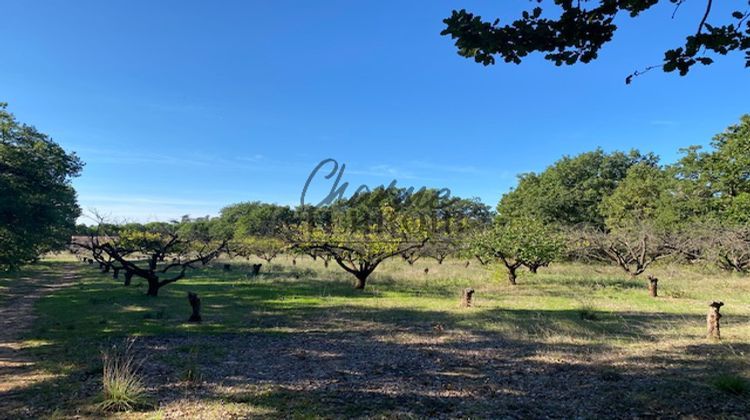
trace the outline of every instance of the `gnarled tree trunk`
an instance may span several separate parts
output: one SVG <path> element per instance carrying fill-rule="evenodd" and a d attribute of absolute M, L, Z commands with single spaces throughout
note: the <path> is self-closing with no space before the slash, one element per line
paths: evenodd
<path fill-rule="evenodd" d="M 508 278 L 511 285 L 515 285 L 517 284 L 516 279 L 517 281 L 516 267 L 508 267 Z"/>
<path fill-rule="evenodd" d="M 369 276 L 369 273 L 360 273 L 362 272 L 355 274 L 356 279 L 355 288 L 361 290 L 365 288 L 366 284 L 367 277 Z"/>

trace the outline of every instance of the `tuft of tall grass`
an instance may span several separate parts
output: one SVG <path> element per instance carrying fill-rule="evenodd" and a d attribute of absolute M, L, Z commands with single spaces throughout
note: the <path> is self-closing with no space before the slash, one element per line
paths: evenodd
<path fill-rule="evenodd" d="M 201 372 L 200 367 L 197 361 L 198 351 L 198 346 L 194 346 L 190 348 L 188 357 L 187 357 L 182 376 L 182 380 L 189 384 L 195 385 L 201 381 L 203 376 Z"/>
<path fill-rule="evenodd" d="M 134 340 L 130 339 L 120 346 L 116 345 L 109 349 L 102 352 L 103 370 L 102 384 L 103 388 L 103 400 L 100 404 L 101 411 L 124 411 L 131 410 L 144 404 L 146 399 L 146 390 L 139 373 L 142 362 L 137 362 L 133 354 L 133 348 Z"/>
<path fill-rule="evenodd" d="M 582 320 L 595 321 L 599 319 L 598 312 L 596 307 L 589 303 L 581 303 L 577 309 L 577 313 Z"/>
<path fill-rule="evenodd" d="M 719 390 L 730 394 L 739 395 L 750 393 L 750 382 L 739 376 L 728 374 L 722 374 L 717 376 L 711 381 L 713 386 Z"/>

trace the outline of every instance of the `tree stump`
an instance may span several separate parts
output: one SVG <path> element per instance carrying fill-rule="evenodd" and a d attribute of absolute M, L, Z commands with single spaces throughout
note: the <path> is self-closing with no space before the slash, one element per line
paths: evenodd
<path fill-rule="evenodd" d="M 189 319 L 188 322 L 196 323 L 200 323 L 202 320 L 200 313 L 201 301 L 197 294 L 190 292 L 189 291 L 187 295 L 190 304 L 192 308 L 192 314 Z"/>
<path fill-rule="evenodd" d="M 251 271 L 252 276 L 257 276 L 259 273 L 262 266 L 262 264 L 253 264 L 252 267 L 252 273 Z"/>
<path fill-rule="evenodd" d="M 649 284 L 648 288 L 650 296 L 653 297 L 657 297 L 658 293 L 658 278 L 657 278 L 653 276 L 648 276 Z"/>
<path fill-rule="evenodd" d="M 231 264 L 223 264 L 223 271 L 231 271 Z"/>
<path fill-rule="evenodd" d="M 709 309 L 707 317 L 707 338 L 720 339 L 720 319 L 722 316 L 720 313 L 720 308 L 725 304 L 719 301 L 715 301 L 709 304 Z"/>
<path fill-rule="evenodd" d="M 472 306 L 472 301 L 473 295 L 475 292 L 473 288 L 466 288 L 462 290 L 462 295 L 460 303 L 460 307 L 465 307 L 467 308 Z"/>

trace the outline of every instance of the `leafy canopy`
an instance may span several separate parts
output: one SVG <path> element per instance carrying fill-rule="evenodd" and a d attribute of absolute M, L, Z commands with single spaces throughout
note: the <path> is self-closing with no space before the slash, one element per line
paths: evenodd
<path fill-rule="evenodd" d="M 75 221 L 80 214 L 75 192 L 70 183 L 71 178 L 79 175 L 84 165 L 75 154 L 66 152 L 50 138 L 33 127 L 18 122 L 12 114 L 6 111 L 7 104 L 0 103 L 0 198 L 0 269 L 11 269 L 36 260 L 41 253 L 64 248 L 75 228 Z"/>
<path fill-rule="evenodd" d="M 568 226 L 583 223 L 603 227 L 604 217 L 600 211 L 600 204 L 604 198 L 612 193 L 620 181 L 626 177 L 629 168 L 636 163 L 642 162 L 655 164 L 657 158 L 651 154 L 643 155 L 637 151 L 606 153 L 600 149 L 571 157 L 565 156 L 539 174 L 531 173 L 521 175 L 516 189 L 504 195 L 498 205 L 497 210 L 500 221 L 504 223 L 517 218 L 530 217 L 546 223 L 555 223 Z"/>

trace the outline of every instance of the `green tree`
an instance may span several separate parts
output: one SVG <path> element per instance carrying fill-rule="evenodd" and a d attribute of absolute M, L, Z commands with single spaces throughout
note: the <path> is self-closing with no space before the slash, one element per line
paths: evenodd
<path fill-rule="evenodd" d="M 598 58 L 600 49 L 612 39 L 617 29 L 615 18 L 621 14 L 635 18 L 658 4 L 671 3 L 675 5 L 675 13 L 685 0 L 553 0 L 554 7 L 542 7 L 543 0 L 536 0 L 539 5 L 530 10 L 523 11 L 520 18 L 508 24 L 500 25 L 500 20 L 488 21 L 465 10 L 454 10 L 451 16 L 444 20 L 446 27 L 440 34 L 453 37 L 459 55 L 486 65 L 494 64 L 496 55 L 507 63 L 520 64 L 527 55 L 537 52 L 543 53 L 545 58 L 558 66 L 574 64 L 578 62 L 587 63 Z M 645 69 L 660 68 L 666 72 L 678 71 L 680 75 L 686 75 L 695 64 L 710 65 L 714 60 L 707 55 L 725 55 L 732 51 L 745 52 L 746 64 L 750 68 L 750 13 L 742 4 L 750 4 L 745 0 L 734 0 L 737 10 L 729 16 L 723 16 L 728 22 L 723 24 L 709 23 L 714 0 L 704 0 L 706 6 L 700 17 L 696 16 L 696 32 L 686 35 L 684 45 L 665 51 L 662 64 Z M 635 72 L 626 78 L 626 83 L 631 83 L 632 77 L 641 73 Z"/>
<path fill-rule="evenodd" d="M 287 206 L 284 206 L 256 201 L 254 202 L 239 203 L 226 207 L 221 210 L 220 223 L 227 232 L 234 236 L 240 237 L 251 236 L 278 236 L 286 225 L 293 224 L 295 215 L 294 211 Z"/>
<path fill-rule="evenodd" d="M 699 145 L 683 150 L 684 156 L 672 168 L 680 186 L 676 197 L 681 210 L 681 216 L 699 221 L 711 219 L 725 223 L 746 224 L 750 221 L 750 161 L 750 114 L 740 118 L 739 124 L 733 125 L 713 138 L 710 150 L 704 151 Z"/>
<path fill-rule="evenodd" d="M 83 165 L 79 158 L 73 153 L 67 153 L 49 137 L 31 126 L 20 123 L 6 110 L 7 104 L 0 102 L 0 198 L 0 269 L 14 269 L 23 264 L 33 262 L 42 254 L 49 251 L 63 249 L 75 230 L 75 221 L 81 213 L 76 201 L 76 194 L 70 183 L 71 178 L 79 175 Z"/>
<path fill-rule="evenodd" d="M 659 228 L 666 229 L 674 228 L 680 220 L 674 202 L 674 178 L 666 171 L 651 162 L 642 162 L 630 167 L 625 178 L 618 185 L 612 193 L 604 198 L 600 206 L 600 211 L 605 220 L 606 227 L 610 230 L 629 227 L 643 223 L 649 223 Z"/>
<path fill-rule="evenodd" d="M 615 152 L 608 154 L 598 149 L 571 157 L 565 156 L 539 174 L 529 173 L 520 176 L 518 187 L 503 196 L 497 207 L 498 216 L 502 224 L 517 218 L 534 218 L 546 223 L 552 223 L 568 226 L 584 223 L 602 228 L 605 220 L 600 211 L 600 204 L 604 198 L 612 193 L 632 165 L 642 162 L 656 164 L 656 157 L 650 154 L 644 155 L 635 150 L 629 153 Z"/>
<path fill-rule="evenodd" d="M 429 221 L 425 212 L 426 206 L 423 202 L 415 200 L 411 191 L 397 188 L 378 188 L 372 191 L 356 194 L 350 198 L 338 200 L 329 206 L 318 209 L 306 207 L 300 218 L 301 222 L 289 232 L 288 239 L 296 249 L 312 255 L 325 255 L 333 259 L 342 268 L 356 277 L 355 289 L 364 289 L 368 278 L 383 261 L 398 256 L 404 255 L 423 246 L 429 237 Z M 322 216 L 316 215 L 317 210 L 321 212 Z"/>
<path fill-rule="evenodd" d="M 247 236 L 237 237 L 229 243 L 229 251 L 241 257 L 246 257 L 255 256 L 264 260 L 269 263 L 280 254 L 287 250 L 289 246 L 285 241 L 277 237 L 263 236 L 252 236 Z"/>
<path fill-rule="evenodd" d="M 533 218 L 517 218 L 505 223 L 496 223 L 490 228 L 476 235 L 471 244 L 471 250 L 481 261 L 498 260 L 507 268 L 509 282 L 515 286 L 517 278 L 517 270 L 522 266 L 528 267 L 532 272 L 536 272 L 538 268 L 547 265 L 559 256 L 564 246 L 563 237 L 551 226 Z"/>

